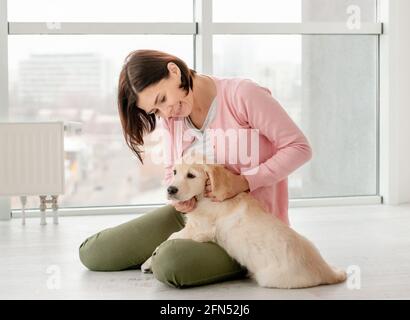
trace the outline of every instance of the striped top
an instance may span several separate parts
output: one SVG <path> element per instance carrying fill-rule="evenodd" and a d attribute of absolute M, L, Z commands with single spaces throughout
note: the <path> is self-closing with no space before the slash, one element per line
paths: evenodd
<path fill-rule="evenodd" d="M 185 154 L 188 150 L 194 154 L 196 153 L 205 155 L 207 159 L 214 159 L 214 163 L 216 160 L 214 150 L 209 132 L 206 130 L 211 122 L 213 121 L 216 115 L 217 107 L 217 102 L 216 98 L 214 98 L 202 127 L 199 129 L 194 125 L 189 116 L 184 118 L 185 125 L 191 130 L 191 134 L 194 136 L 195 140 L 188 148 L 184 150 L 183 154 Z"/>

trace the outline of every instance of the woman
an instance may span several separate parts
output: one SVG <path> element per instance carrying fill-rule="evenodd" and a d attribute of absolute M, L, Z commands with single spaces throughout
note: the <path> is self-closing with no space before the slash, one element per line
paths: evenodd
<path fill-rule="evenodd" d="M 165 181 L 168 185 L 172 178 L 172 164 L 184 154 L 197 148 L 219 163 L 223 162 L 226 168 L 237 174 L 227 183 L 232 187 L 227 199 L 247 190 L 262 203 L 268 212 L 276 215 L 289 226 L 287 176 L 312 157 L 311 149 L 306 138 L 281 106 L 271 95 L 269 90 L 248 79 L 236 78 L 225 79 L 198 73 L 188 67 L 181 59 L 163 52 L 152 50 L 136 50 L 127 56 L 119 77 L 118 98 L 119 113 L 124 134 L 128 145 L 142 162 L 143 136 L 156 128 L 157 120 L 170 136 L 166 149 L 171 155 L 166 167 Z M 173 202 L 124 224 L 104 230 L 86 239 L 80 246 L 80 259 L 88 269 L 99 271 L 109 271 L 139 268 L 144 261 L 150 257 L 155 248 L 159 245 L 152 262 L 152 271 L 157 279 L 175 287 L 201 285 L 245 276 L 247 272 L 220 247 L 214 243 L 202 243 L 180 239 L 165 241 L 172 233 L 184 228 L 183 213 L 191 212 L 195 207 L 197 201 L 193 198 L 183 202 Z M 213 144 L 209 142 L 209 130 L 238 133 L 237 137 L 251 137 L 251 141 L 236 141 L 236 145 L 223 143 L 226 139 L 219 139 Z M 232 150 L 245 144 L 248 151 L 250 143 L 257 132 L 256 147 L 247 163 L 226 160 L 238 159 L 238 155 L 232 155 Z M 206 196 L 214 197 L 208 180 L 206 187 Z M 191 136 L 187 139 L 183 133 L 190 129 Z"/>

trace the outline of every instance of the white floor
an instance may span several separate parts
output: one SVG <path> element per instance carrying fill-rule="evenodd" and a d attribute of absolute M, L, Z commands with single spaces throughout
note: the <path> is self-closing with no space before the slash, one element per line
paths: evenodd
<path fill-rule="evenodd" d="M 53 225 L 49 216 L 48 225 L 41 227 L 38 219 L 27 219 L 27 225 L 22 227 L 18 218 L 8 222 L 0 221 L 0 299 L 242 299 L 410 299 L 410 205 L 396 207 L 381 205 L 379 206 L 359 206 L 304 208 L 291 208 L 289 213 L 293 227 L 313 241 L 328 262 L 346 269 L 350 266 L 354 266 L 354 278 L 343 284 L 298 290 L 283 290 L 260 288 L 249 279 L 239 280 L 186 289 L 175 289 L 159 282 L 150 274 L 142 274 L 140 270 L 113 272 L 92 272 L 83 267 L 78 258 L 78 246 L 88 236 L 101 230 L 135 218 L 135 215 L 72 217 L 61 217 L 59 226 Z"/>

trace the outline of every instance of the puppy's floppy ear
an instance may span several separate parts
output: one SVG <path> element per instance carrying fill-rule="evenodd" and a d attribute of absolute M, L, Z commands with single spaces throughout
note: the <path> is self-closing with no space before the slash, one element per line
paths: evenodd
<path fill-rule="evenodd" d="M 225 199 L 228 191 L 228 185 L 227 183 L 228 179 L 228 175 L 233 174 L 229 170 L 225 169 L 223 165 L 213 165 L 207 164 L 209 165 L 204 165 L 204 169 L 208 176 L 210 180 L 211 185 L 212 193 L 217 200 L 221 200 Z"/>

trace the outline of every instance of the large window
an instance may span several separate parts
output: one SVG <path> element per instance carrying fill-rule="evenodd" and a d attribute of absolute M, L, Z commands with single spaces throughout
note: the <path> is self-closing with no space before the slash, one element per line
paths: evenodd
<path fill-rule="evenodd" d="M 10 36 L 9 41 L 9 66 L 10 116 L 15 120 L 53 120 L 76 121 L 83 123 L 83 131 L 81 136 L 67 136 L 65 140 L 66 162 L 66 194 L 60 198 L 60 206 L 100 206 L 147 203 L 161 203 L 165 201 L 165 195 L 160 184 L 164 172 L 163 167 L 156 164 L 147 156 L 143 167 L 125 144 L 118 115 L 116 96 L 118 77 L 124 58 L 130 51 L 140 48 L 152 48 L 172 53 L 182 58 L 192 67 L 193 59 L 192 36 L 141 35 L 133 36 L 81 36 L 54 35 L 50 36 Z M 145 145 L 146 154 L 159 145 L 148 138 Z M 29 196 L 30 205 L 35 206 L 39 200 Z"/>
<path fill-rule="evenodd" d="M 335 197 L 376 195 L 378 193 L 377 182 L 378 159 L 377 155 L 378 61 L 378 35 L 359 34 L 320 34 L 327 32 L 325 23 L 360 24 L 377 22 L 377 3 L 373 0 L 361 0 L 357 1 L 343 0 L 330 1 L 324 0 L 303 0 L 281 1 L 260 0 L 252 1 L 252 7 L 247 0 L 223 0 L 214 2 L 214 21 L 222 23 L 233 22 L 283 22 L 324 23 L 323 28 L 315 34 L 235 35 L 216 35 L 213 39 L 214 72 L 220 76 L 239 77 L 248 77 L 271 89 L 272 93 L 281 103 L 286 110 L 306 135 L 311 143 L 314 156 L 311 161 L 294 172 L 289 179 L 289 190 L 291 198 Z M 236 10 L 228 10 L 234 6 Z"/>
<path fill-rule="evenodd" d="M 272 93 L 281 103 L 288 113 L 306 135 L 311 143 L 314 155 L 311 161 L 294 172 L 289 178 L 289 190 L 292 198 L 305 198 L 331 196 L 375 195 L 377 167 L 376 146 L 377 134 L 376 130 L 377 82 L 377 36 L 282 35 L 266 36 L 245 35 L 235 36 L 214 36 L 214 70 L 216 74 L 231 77 L 248 77 L 271 89 Z M 242 50 L 245 43 L 248 50 Z M 346 60 L 346 51 L 350 58 Z"/>
<path fill-rule="evenodd" d="M 158 49 L 180 56 L 191 68 L 206 69 L 205 65 L 213 67 L 211 72 L 218 76 L 250 78 L 269 88 L 311 142 L 314 158 L 289 176 L 290 199 L 378 195 L 378 123 L 378 56 L 377 5 L 375 0 L 286 0 L 214 0 L 211 12 L 204 10 L 211 19 L 211 30 L 199 28 L 191 32 L 181 32 L 179 27 L 195 23 L 194 7 L 197 12 L 199 3 L 190 0 L 178 1 L 73 1 L 46 1 L 8 0 L 8 19 L 12 30 L 20 30 L 9 35 L 9 70 L 10 116 L 11 120 L 70 120 L 83 122 L 83 132 L 79 137 L 66 137 L 66 193 L 61 199 L 61 207 L 76 207 L 157 204 L 165 202 L 165 193 L 160 183 L 164 173 L 163 168 L 153 163 L 148 156 L 142 166 L 125 144 L 119 121 L 116 100 L 118 75 L 125 56 L 131 51 L 142 48 Z M 85 34 L 68 34 L 58 31 L 53 34 L 32 34 L 29 29 L 33 26 L 42 28 L 42 22 L 100 23 L 101 34 L 82 24 Z M 134 26 L 149 22 L 163 23 L 163 32 L 138 31 L 133 34 Z M 130 23 L 128 34 L 104 34 L 124 21 Z M 162 145 L 148 138 L 145 149 L 147 154 Z M 346 27 L 353 14 L 355 23 L 362 22 L 360 29 L 355 31 Z M 211 34 L 210 42 L 197 36 L 197 32 Z M 38 199 L 29 199 L 28 207 L 38 207 Z M 13 199 L 12 208 L 21 207 L 17 199 Z M 207 7 L 211 1 L 201 1 L 199 5 Z"/>

